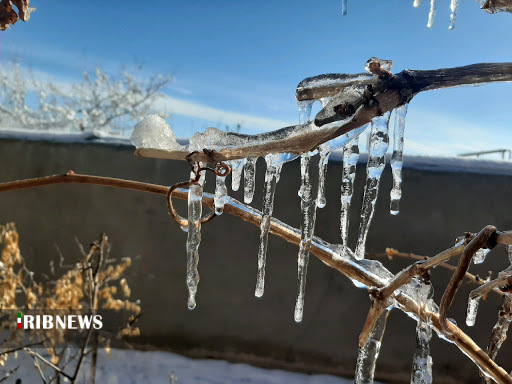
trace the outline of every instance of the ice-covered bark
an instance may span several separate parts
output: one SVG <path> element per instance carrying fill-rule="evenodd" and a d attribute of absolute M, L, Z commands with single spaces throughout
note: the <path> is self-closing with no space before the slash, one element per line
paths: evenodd
<path fill-rule="evenodd" d="M 506 339 L 509 326 L 512 321 L 512 297 L 508 295 L 504 297 L 502 306 L 498 314 L 498 318 L 497 322 L 493 328 L 489 344 L 486 351 L 490 358 L 494 360 L 496 358 L 497 354 L 500 349 L 502 344 Z"/>
<path fill-rule="evenodd" d="M 399 205 L 402 193 L 401 189 L 402 183 L 403 152 L 404 140 L 405 121 L 407 112 L 408 104 L 405 104 L 395 110 L 394 134 L 393 137 L 393 152 L 391 160 L 391 165 L 393 180 L 393 186 L 390 195 L 390 213 L 394 215 L 399 214 Z"/>
<path fill-rule="evenodd" d="M 359 260 L 364 258 L 366 239 L 373 215 L 378 194 L 380 179 L 385 166 L 385 156 L 389 143 L 388 126 L 389 128 L 390 111 L 383 115 L 375 118 L 372 122 L 369 153 L 367 167 L 367 178 L 364 193 L 363 204 L 361 210 L 361 219 L 357 244 L 355 253 L 355 257 Z"/>
<path fill-rule="evenodd" d="M 356 384 L 372 384 L 374 381 L 374 375 L 376 363 L 379 354 L 383 336 L 385 331 L 386 323 L 389 312 L 386 309 L 377 321 L 374 329 L 363 348 L 359 348 L 356 366 L 355 381 Z"/>

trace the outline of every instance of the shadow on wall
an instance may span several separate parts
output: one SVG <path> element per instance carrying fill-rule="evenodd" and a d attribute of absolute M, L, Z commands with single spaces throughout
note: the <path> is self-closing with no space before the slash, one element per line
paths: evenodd
<path fill-rule="evenodd" d="M 188 311 L 185 278 L 185 233 L 170 219 L 164 196 L 88 185 L 53 185 L 36 189 L 10 192 L 0 195 L 0 222 L 15 221 L 20 235 L 23 255 L 34 271 L 47 272 L 49 260 L 58 258 L 57 246 L 68 261 L 76 260 L 78 250 L 75 239 L 86 245 L 104 231 L 111 238 L 113 257 L 130 257 L 135 261 L 128 277 L 134 298 L 140 298 L 144 314 L 140 324 L 142 336 L 136 342 L 141 346 L 174 350 L 191 356 L 216 357 L 274 367 L 351 376 L 354 372 L 358 338 L 370 304 L 366 291 L 355 288 L 348 279 L 313 258 L 310 262 L 303 323 L 297 325 L 293 319 L 297 278 L 297 248 L 278 238 L 270 238 L 267 260 L 266 290 L 263 299 L 254 298 L 259 228 L 225 215 L 204 226 L 200 251 L 198 304 L 196 310 Z M 385 170 L 367 247 L 368 252 L 383 252 L 387 246 L 422 255 L 432 255 L 453 245 L 455 238 L 467 231 L 477 231 L 487 224 L 494 224 L 501 230 L 512 229 L 511 201 L 512 189 L 512 167 L 508 164 L 469 160 L 435 160 L 431 158 L 405 157 L 402 209 L 398 216 L 389 215 L 390 169 Z M 132 147 L 122 142 L 110 144 L 105 139 L 101 143 L 30 141 L 19 140 L 12 136 L 0 140 L 1 181 L 7 181 L 62 173 L 70 169 L 80 173 L 116 177 L 167 185 L 188 179 L 189 167 L 183 162 L 136 158 Z M 377 366 L 376 378 L 390 382 L 408 382 L 415 345 L 415 322 L 399 311 L 392 311 Z M 478 383 L 477 368 L 453 346 L 434 337 L 431 345 L 436 383 Z M 341 168 L 339 161 L 330 161 L 328 171 L 327 206 L 318 211 L 316 234 L 330 242 L 339 243 L 339 199 Z M 298 160 L 284 166 L 275 199 L 274 216 L 294 226 L 300 223 L 300 203 L 297 193 L 300 177 Z M 501 302 L 498 298 L 489 296 L 481 305 L 475 330 L 461 327 L 485 348 Z M 359 164 L 351 215 L 350 245 L 355 246 L 365 174 L 364 164 Z M 476 273 L 486 277 L 488 270 L 501 271 L 508 262 L 504 249 L 498 248 L 489 255 L 486 263 L 475 268 Z M 472 287 L 464 284 L 450 313 L 460 325 L 464 323 L 468 294 Z M 438 303 L 451 274 L 448 270 L 435 270 L 433 274 L 435 298 Z M 257 186 L 253 207 L 261 207 L 264 165 L 260 160 L 257 171 Z M 410 260 L 382 260 L 394 273 L 406 266 Z M 512 349 L 506 342 L 497 360 L 502 364 Z M 242 200 L 241 192 L 229 192 L 236 199 Z M 214 184 L 210 179 L 205 190 L 212 191 Z M 185 212 L 183 203 L 177 209 Z"/>

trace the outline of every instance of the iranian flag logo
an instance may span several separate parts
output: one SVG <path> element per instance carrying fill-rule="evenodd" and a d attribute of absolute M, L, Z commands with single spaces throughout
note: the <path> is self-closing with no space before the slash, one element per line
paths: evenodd
<path fill-rule="evenodd" d="M 22 316 L 20 312 L 18 312 L 17 315 L 17 329 L 21 329 L 21 319 L 22 321 L 21 316 Z"/>

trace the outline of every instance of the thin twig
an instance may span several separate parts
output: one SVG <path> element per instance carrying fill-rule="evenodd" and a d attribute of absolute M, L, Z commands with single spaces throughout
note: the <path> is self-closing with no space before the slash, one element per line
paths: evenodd
<path fill-rule="evenodd" d="M 447 313 L 454 299 L 456 293 L 461 284 L 468 269 L 472 259 L 475 253 L 486 244 L 492 234 L 496 232 L 496 228 L 490 225 L 483 228 L 466 246 L 459 261 L 458 266 L 446 288 L 441 300 L 439 316 L 442 329 L 449 334 L 449 322 L 447 319 Z"/>
<path fill-rule="evenodd" d="M 406 258 L 410 258 L 414 260 L 427 260 L 431 257 L 425 256 L 417 255 L 413 253 L 400 252 L 392 248 L 386 248 L 386 253 L 366 253 L 366 257 L 371 258 L 384 257 L 388 257 L 388 258 L 396 256 Z M 479 285 L 484 284 L 489 281 L 489 276 L 485 279 L 482 278 L 469 272 L 466 272 L 465 277 L 467 279 L 472 283 Z M 454 271 L 458 268 L 455 266 L 444 262 L 437 265 L 437 266 L 453 271 Z M 492 291 L 505 297 L 506 293 L 496 288 Z"/>

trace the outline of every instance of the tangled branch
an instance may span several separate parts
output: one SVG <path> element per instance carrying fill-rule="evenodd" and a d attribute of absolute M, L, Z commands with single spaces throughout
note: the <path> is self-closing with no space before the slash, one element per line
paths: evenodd
<path fill-rule="evenodd" d="M 389 297 L 393 297 L 399 309 L 414 316 L 431 319 L 433 328 L 441 335 L 450 340 L 481 369 L 480 370 L 500 384 L 512 384 L 512 379 L 504 369 L 495 363 L 493 359 L 456 325 L 446 320 L 445 314 L 450 304 L 442 304 L 440 313 L 429 309 L 402 290 L 395 290 L 404 285 L 392 282 L 399 280 L 405 283 L 413 273 L 405 272 L 395 276 L 381 264 L 375 261 L 365 259 L 358 261 L 353 258 L 342 258 L 337 252 L 336 247 L 315 236 L 312 242 L 310 252 L 325 264 L 353 280 L 365 285 L 372 292 L 389 292 Z M 105 177 L 75 174 L 72 170 L 68 173 L 39 178 L 0 183 L 0 192 L 4 192 L 64 183 L 93 184 L 160 194 L 167 196 L 170 187 L 146 183 Z M 224 212 L 257 226 L 261 224 L 261 213 L 257 210 L 228 197 L 224 208 Z M 488 226 L 479 234 L 468 237 L 467 242 L 480 245 L 512 244 L 512 232 L 500 232 Z M 417 271 L 431 268 L 442 263 L 461 252 L 472 255 L 474 246 L 458 245 L 410 268 Z M 295 245 L 300 245 L 300 231 L 272 217 L 269 232 Z M 376 324 L 378 316 L 382 311 L 382 306 L 379 308 L 371 309 L 364 332 L 370 334 L 372 325 Z M 212 209 L 214 208 L 214 196 L 204 193 L 202 203 Z M 174 190 L 173 196 L 182 199 L 188 199 L 188 191 L 181 189 Z M 453 300 L 455 291 L 451 288 L 446 291 L 444 296 Z M 465 275 L 458 270 L 453 274 L 462 280 Z M 392 283 L 387 283 L 390 276 Z"/>

